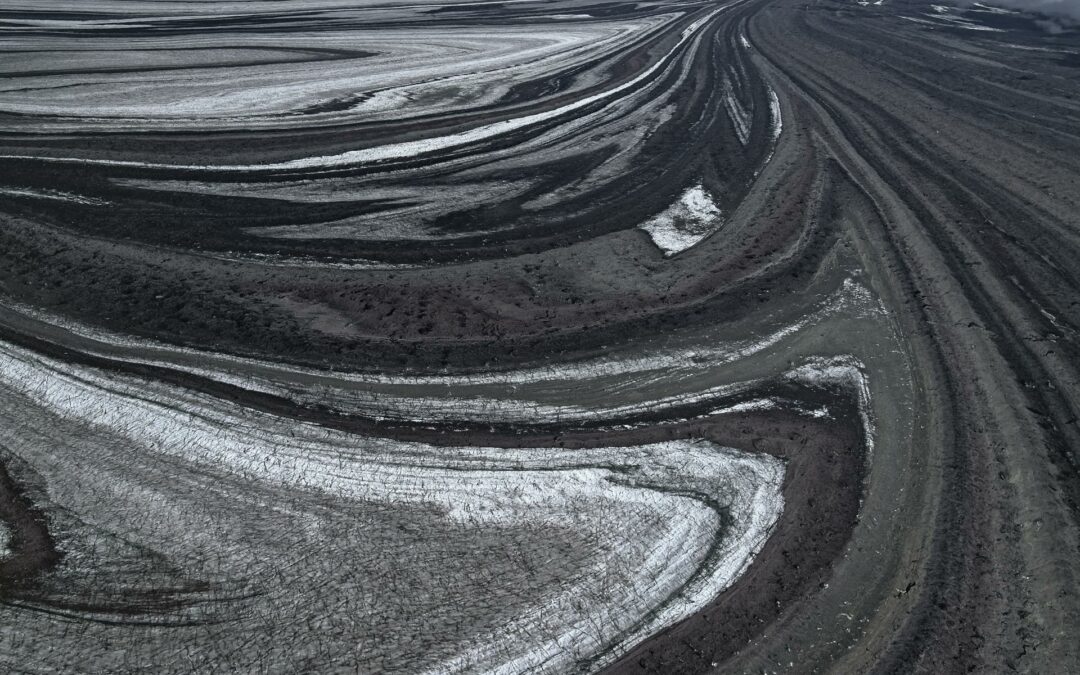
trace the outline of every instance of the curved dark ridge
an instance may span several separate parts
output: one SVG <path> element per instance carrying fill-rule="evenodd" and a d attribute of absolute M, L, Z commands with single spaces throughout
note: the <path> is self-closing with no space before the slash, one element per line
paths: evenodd
<path fill-rule="evenodd" d="M 534 579 L 557 591 L 605 545 L 607 506 L 568 487 L 522 500 L 581 500 L 565 523 L 546 501 L 531 519 L 433 518 L 350 483 L 363 452 L 392 454 L 396 441 L 427 442 L 430 459 L 524 449 L 520 466 L 537 466 L 533 486 L 587 480 L 610 467 L 575 452 L 694 439 L 784 461 L 783 510 L 764 547 L 734 584 L 705 607 L 629 649 L 609 670 L 620 673 L 1073 671 L 1080 655 L 1069 629 L 1080 624 L 1080 517 L 1079 220 L 1075 33 L 1043 34 L 1031 18 L 895 0 L 878 5 L 839 0 L 755 0 L 727 8 L 672 54 L 682 29 L 720 4 L 645 6 L 594 1 L 292 10 L 254 0 L 233 16 L 169 17 L 144 12 L 148 27 L 5 29 L 18 38 L 4 63 L 21 80 L 0 96 L 16 110 L 34 86 L 49 114 L 3 114 L 2 154 L 255 165 L 433 136 L 554 107 L 620 86 L 664 57 L 666 65 L 638 87 L 555 120 L 469 145 L 365 166 L 232 173 L 0 160 L 0 297 L 59 318 L 57 327 L 6 311 L 0 339 L 73 368 L 120 376 L 137 400 L 170 411 L 144 434 L 125 418 L 108 423 L 133 446 L 100 447 L 103 477 L 117 466 L 150 493 L 177 470 L 176 503 L 140 512 L 175 514 L 179 527 L 216 525 L 215 535 L 190 539 L 198 557 L 211 541 L 232 542 L 238 561 L 281 551 L 288 565 L 207 565 L 155 553 L 153 538 L 171 528 L 133 528 L 131 541 L 86 528 L 34 496 L 66 488 L 59 456 L 91 472 L 77 448 L 8 448 L 5 463 L 24 501 L 1 500 L 37 517 L 44 538 L 82 531 L 112 547 L 74 578 L 43 558 L 13 596 L 2 572 L 26 547 L 0 559 L 0 609 L 14 624 L 0 627 L 0 671 L 27 649 L 9 638 L 62 623 L 87 642 L 72 648 L 94 665 L 121 671 L 149 652 L 130 642 L 131 659 L 90 645 L 98 625 L 190 647 L 192 671 L 279 663 L 300 672 L 350 667 L 413 672 L 457 654 L 484 645 L 492 628 L 471 611 L 508 625 L 537 598 Z M 161 48 L 183 34 L 217 46 L 282 37 L 296 52 L 267 47 L 267 59 L 309 59 L 310 74 L 259 72 L 262 82 L 214 83 L 231 65 L 202 52 L 163 56 L 165 64 L 215 63 L 216 73 L 181 83 L 175 70 L 156 69 L 129 102 L 149 119 L 175 91 L 203 96 L 299 86 L 298 103 L 258 105 L 261 118 L 223 123 L 235 100 L 216 101 L 190 119 L 206 131 L 133 131 L 79 119 L 107 109 L 123 75 L 100 68 L 94 86 L 70 82 L 78 55 L 43 56 L 49 44 L 111 45 L 120 34 Z M 438 69 L 367 86 L 339 85 L 379 60 L 348 61 L 342 35 L 366 50 L 363 31 L 445 30 L 423 53 L 445 53 L 475 77 L 455 89 Z M 334 388 L 333 372 L 397 375 L 490 374 L 616 355 L 650 369 L 672 347 L 687 358 L 674 373 L 598 370 L 580 381 L 518 378 L 432 387 L 384 382 L 354 401 Z M 286 396 L 129 360 L 144 340 L 316 370 L 316 377 L 286 375 Z M 537 47 L 566 26 L 566 50 L 510 83 L 499 65 L 469 67 L 475 44 L 451 44 L 458 29 Z M 236 455 L 218 464 L 212 441 L 184 433 L 182 391 L 237 414 Z M 286 435 L 301 424 L 336 430 L 334 451 L 311 463 Z M 662 13 L 674 20 L 602 49 L 579 39 Z M 200 653 L 201 623 L 274 641 Z M 478 459 L 444 479 L 456 489 L 514 493 L 517 464 L 492 469 L 495 487 L 452 482 L 488 460 Z M 695 244 L 638 228 L 660 213 L 713 234 Z M 85 524 L 99 516 L 125 532 L 126 499 L 88 495 Z M 396 120 L 363 119 L 365 94 L 403 91 Z M 784 339 L 741 359 L 709 361 L 721 338 L 735 350 L 781 329 Z M 824 374 L 837 355 L 859 361 L 865 391 Z M 599 480 L 632 487 L 677 454 L 645 467 L 618 466 Z M 131 342 L 117 347 L 64 333 L 64 319 Z M 843 281 L 855 304 L 816 321 Z M 386 657 L 368 619 L 405 636 Z M 36 652 L 28 668 L 71 669 L 63 654 Z M 656 405 L 740 382 L 746 388 L 690 403 Z M 407 458 L 387 459 L 387 478 L 419 475 Z M 574 410 L 569 422 L 513 407 L 535 399 L 542 410 Z M 575 654 L 565 669 L 595 670 L 602 653 Z M 176 439 L 177 448 L 138 448 L 141 437 Z M 663 489 L 699 498 L 697 478 Z M 283 469 L 273 469 L 274 435 L 281 430 Z M 395 399 L 386 412 L 369 405 L 383 391 Z M 408 398 L 438 404 L 410 416 Z M 19 68 L 37 59 L 50 69 L 39 75 Z M 36 484 L 30 472 L 40 469 L 57 485 Z M 416 630 L 398 617 L 432 619 Z M 775 104 L 784 130 L 774 143 Z M 274 583 L 297 591 L 273 599 Z M 804 363 L 804 382 L 785 377 Z"/>
<path fill-rule="evenodd" d="M 380 341 L 353 341 L 341 345 L 296 334 L 277 337 L 280 347 L 265 345 L 272 351 L 262 352 L 240 346 L 265 343 L 265 336 L 256 341 L 241 334 L 241 344 L 233 343 L 229 332 L 213 327 L 208 334 L 192 333 L 173 321 L 167 330 L 142 328 L 143 320 L 153 325 L 167 319 L 159 311 L 161 302 L 145 304 L 147 296 L 162 295 L 185 298 L 182 302 L 194 316 L 242 317 L 250 312 L 250 302 L 233 302 L 223 316 L 217 309 L 195 309 L 204 301 L 187 283 L 159 285 L 140 272 L 145 284 L 138 296 L 117 294 L 116 271 L 123 264 L 111 263 L 108 269 L 96 269 L 96 265 L 79 264 L 83 286 L 74 287 L 52 275 L 69 276 L 56 254 L 68 247 L 49 245 L 48 265 L 38 264 L 44 253 L 26 249 L 26 240 L 0 233 L 6 245 L 1 254 L 9 258 L 7 288 L 17 288 L 27 302 L 60 308 L 87 322 L 123 332 L 133 332 L 193 346 L 206 344 L 206 338 L 226 351 L 254 355 L 271 353 L 297 363 L 321 363 L 326 352 L 337 353 L 344 363 L 403 363 L 407 360 L 412 371 L 477 368 L 496 361 L 504 365 L 543 362 L 543 355 L 523 360 L 514 353 L 557 353 L 582 356 L 597 354 L 600 346 L 627 334 L 647 337 L 710 319 L 734 320 L 754 310 L 757 303 L 764 301 L 766 289 L 775 296 L 800 292 L 835 242 L 837 233 L 830 231 L 828 194 L 825 190 L 824 216 L 810 215 L 817 224 L 789 260 L 766 272 L 751 274 L 751 266 L 755 260 L 772 258 L 792 245 L 796 237 L 804 236 L 801 221 L 777 224 L 778 233 L 762 233 L 743 246 L 747 256 L 740 260 L 732 254 L 733 264 L 712 283 L 700 285 L 694 295 L 656 297 L 647 305 L 637 304 L 630 316 L 598 325 L 560 327 L 548 318 L 541 326 L 557 328 L 557 332 L 506 339 L 506 334 L 481 343 L 471 339 L 468 344 L 434 343 L 418 332 Z M 83 299 L 79 305 L 63 296 L 80 290 L 91 283 L 101 295 Z M 424 328 L 421 321 L 407 320 L 403 327 L 411 331 Z M 792 212 L 805 204 L 797 196 L 786 207 Z M 222 304 L 221 288 L 216 286 L 214 304 Z M 313 299 L 332 290 L 314 290 Z M 90 274 L 102 274 L 100 282 L 94 281 Z M 116 308 L 131 308 L 114 314 Z"/>
<path fill-rule="evenodd" d="M 1003 600 L 1003 593 L 1014 592 L 1009 583 L 1000 583 L 1000 566 L 1017 562 L 991 548 L 1010 537 L 995 537 L 989 514 L 996 511 L 1008 518 L 1016 495 L 1007 485 L 995 484 L 993 465 L 1001 463 L 1002 450 L 984 421 L 988 404 L 973 397 L 954 355 L 965 348 L 949 329 L 934 327 L 941 323 L 942 304 L 924 291 L 913 290 L 920 316 L 915 323 L 932 326 L 934 360 L 946 394 L 937 395 L 949 413 L 941 434 L 947 450 L 942 468 L 944 490 L 935 525 L 932 550 L 921 583 L 912 587 L 918 598 L 902 628 L 885 647 L 873 666 L 876 672 L 908 672 L 914 667 L 933 669 L 960 667 L 970 669 L 991 666 L 984 651 L 993 644 L 982 636 L 997 628 L 988 626 L 990 608 L 1006 603 L 1015 608 L 1020 600 Z M 847 87 L 807 61 L 795 66 L 779 51 L 769 54 L 772 63 L 828 113 L 845 138 L 890 186 L 909 186 L 899 194 L 925 228 L 923 232 L 946 257 L 950 273 L 957 276 L 978 319 L 967 327 L 990 332 L 1012 374 L 1019 383 L 1055 380 L 1020 338 L 1023 327 L 1009 324 L 1001 310 L 1001 296 L 985 288 L 985 276 L 959 248 L 953 228 L 941 225 L 941 217 L 924 206 L 927 185 L 945 186 L 947 203 L 963 218 L 954 221 L 958 225 L 991 223 L 984 208 L 991 203 L 1006 223 L 1028 222 L 1032 205 L 1009 204 L 1006 191 L 979 191 L 986 176 L 975 177 L 967 165 L 948 166 L 949 172 L 940 171 L 940 150 L 895 114 L 853 87 Z M 1034 403 L 1022 415 L 1035 415 L 1044 436 L 1041 440 L 1059 474 L 1056 481 L 1076 519 L 1077 473 L 1062 451 L 1076 445 L 1075 430 L 1068 428 L 1071 405 L 1052 388 L 1028 387 L 1022 394 Z M 1001 275 L 1023 276 L 1030 267 L 1009 260 L 1022 242 L 1004 247 L 981 235 L 979 244 L 987 248 L 984 260 L 1004 266 Z M 899 251 L 895 259 L 907 268 L 905 281 L 916 289 L 927 286 L 924 275 L 912 269 L 908 254 Z M 808 14 L 792 14 L 801 29 L 815 31 Z M 866 128 L 890 130 L 868 142 Z M 1032 311 L 1028 320 L 1049 326 L 1049 320 Z M 910 148 L 919 148 L 936 162 L 921 160 Z M 1043 411 L 1052 406 L 1059 418 L 1056 424 Z M 874 116 L 887 120 L 867 127 L 867 118 Z M 926 183 L 917 187 L 910 185 L 912 175 Z M 1029 630 L 1022 628 L 1017 633 L 1024 642 Z M 1007 474 L 999 469 L 996 478 L 1001 481 Z M 853 40 L 841 37 L 840 44 L 853 44 Z M 832 81 L 822 87 L 815 79 Z M 1074 286 L 1075 279 L 1058 282 Z M 1014 656 L 1003 662 L 1011 666 Z M 1071 351 L 1072 343 L 1061 345 Z"/>
<path fill-rule="evenodd" d="M 770 429 L 772 436 L 754 438 L 754 415 L 737 425 L 744 444 L 748 439 L 755 450 L 783 458 L 787 468 L 784 490 L 786 508 L 776 529 L 747 572 L 700 612 L 641 643 L 602 672 L 609 673 L 681 673 L 710 672 L 760 636 L 794 603 L 809 602 L 825 587 L 832 564 L 848 544 L 858 518 L 863 481 L 865 477 L 864 446 L 854 404 L 848 398 L 846 418 L 855 422 L 823 435 L 813 424 L 780 424 Z M 730 436 L 721 442 L 732 443 Z"/>
<path fill-rule="evenodd" d="M 282 396 L 249 389 L 178 369 L 118 360 L 87 353 L 25 334 L 0 324 L 0 340 L 50 358 L 107 372 L 163 383 L 206 394 L 259 412 L 357 434 L 440 445 L 475 444 L 478 433 L 489 439 L 481 444 L 512 447 L 543 447 L 552 436 L 570 439 L 582 434 L 598 440 L 597 433 L 607 438 L 600 445 L 623 445 L 639 431 L 620 428 L 627 425 L 638 427 L 675 427 L 687 420 L 695 424 L 701 419 L 723 416 L 727 413 L 709 414 L 713 410 L 765 398 L 773 398 L 785 402 L 794 409 L 814 409 L 833 402 L 837 393 L 832 385 L 817 386 L 778 379 L 774 381 L 751 383 L 745 391 L 718 395 L 686 404 L 676 404 L 641 414 L 602 416 L 571 423 L 556 421 L 541 423 L 482 421 L 449 418 L 436 422 L 409 422 L 391 419 L 378 419 L 337 409 L 325 404 L 305 405 Z"/>

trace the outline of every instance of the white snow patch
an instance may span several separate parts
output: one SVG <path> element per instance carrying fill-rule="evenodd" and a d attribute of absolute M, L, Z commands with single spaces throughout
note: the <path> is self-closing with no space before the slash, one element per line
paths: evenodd
<path fill-rule="evenodd" d="M 854 391 L 858 399 L 858 405 L 864 428 L 866 445 L 868 454 L 872 453 L 876 428 L 872 414 L 871 399 L 868 380 L 864 372 L 862 363 L 851 354 L 832 357 L 815 357 L 789 373 L 789 378 L 806 382 L 821 384 L 829 384 L 848 388 Z"/>
<path fill-rule="evenodd" d="M 743 3 L 735 2 L 718 9 L 688 25 L 680 34 L 680 38 L 662 58 L 632 79 L 607 91 L 588 96 L 554 109 L 483 125 L 467 131 L 449 135 L 388 144 L 330 155 L 309 157 L 258 165 L 177 165 L 120 160 L 100 160 L 77 158 L 36 157 L 21 155 L 1 155 L 1 159 L 33 159 L 49 162 L 90 164 L 104 166 L 112 166 L 241 172 L 256 171 L 275 171 L 363 165 L 410 158 L 460 147 L 491 139 L 554 119 L 601 102 L 607 107 L 669 65 L 687 42 L 696 37 L 699 30 L 716 16 Z"/>
<path fill-rule="evenodd" d="M 770 88 L 768 92 L 770 100 L 770 114 L 772 125 L 772 137 L 774 141 L 780 137 L 782 130 L 782 116 L 781 109 L 778 97 L 774 90 Z"/>
<path fill-rule="evenodd" d="M 730 506 L 729 515 L 733 520 L 732 529 L 741 533 L 736 545 L 729 539 L 724 541 L 712 564 L 705 563 L 706 574 L 693 579 L 643 625 L 620 637 L 616 644 L 590 665 L 589 672 L 595 672 L 615 660 L 643 639 L 699 611 L 743 573 L 763 546 L 774 528 L 783 507 L 781 488 L 784 472 L 783 465 L 775 458 L 768 458 L 763 467 L 751 469 L 759 487 L 751 489 L 752 497 Z M 482 671 L 509 675 L 524 672 L 564 672 L 569 663 L 568 653 L 582 655 L 582 646 L 595 642 L 595 634 L 605 626 L 584 616 L 577 624 L 542 642 L 513 660 L 503 660 L 503 639 L 490 639 L 425 672 L 432 674 Z M 532 629 L 533 616 L 513 620 L 497 632 L 502 636 L 513 636 Z M 671 463 L 680 462 L 679 471 L 709 470 L 692 457 L 674 455 Z M 655 549 L 650 556 L 650 562 L 658 563 L 680 547 L 673 541 L 673 546 Z M 626 619 L 613 614 L 608 620 L 619 625 L 626 625 Z M 580 598 L 566 594 L 561 597 L 573 605 L 580 604 Z M 540 616 L 552 614 L 553 606 L 549 605 L 537 609 Z M 741 455 L 740 460 L 756 460 L 765 456 Z"/>
<path fill-rule="evenodd" d="M 640 225 L 652 238 L 655 244 L 664 251 L 666 255 L 672 255 L 690 248 L 711 234 L 722 225 L 720 209 L 700 184 L 685 191 L 676 202 L 663 212 Z"/>
<path fill-rule="evenodd" d="M 965 22 L 957 22 L 955 26 L 968 30 L 987 32 L 1007 32 L 1003 29 L 995 28 L 992 27 Z"/>
<path fill-rule="evenodd" d="M 1020 14 L 1020 12 L 1016 10 L 991 6 L 980 3 L 973 3 L 972 7 L 976 8 L 976 11 L 980 11 L 998 14 Z"/>
<path fill-rule="evenodd" d="M 944 25 L 969 30 L 988 32 L 1007 32 L 1003 29 L 995 28 L 976 23 L 966 18 L 950 15 L 948 16 L 927 14 L 927 16 L 940 20 Z"/>
<path fill-rule="evenodd" d="M 779 406 L 779 402 L 776 398 L 768 397 L 770 398 L 757 399 L 710 411 L 708 415 L 723 414 L 736 414 L 740 413 L 775 409 Z"/>
<path fill-rule="evenodd" d="M 100 206 L 108 205 L 111 203 L 103 199 L 87 197 L 52 189 L 37 190 L 26 188 L 0 187 L 0 195 L 6 195 L 20 197 L 28 197 L 76 203 L 87 205 Z"/>
<path fill-rule="evenodd" d="M 6 524 L 0 521 L 0 559 L 10 556 L 12 554 L 11 545 L 12 535 L 10 530 Z"/>
<path fill-rule="evenodd" d="M 753 119 L 751 113 L 745 109 L 736 97 L 732 83 L 727 77 L 724 81 L 724 96 L 723 101 L 729 117 L 732 122 L 738 138 L 740 142 L 744 145 L 748 143 L 750 136 Z"/>
<path fill-rule="evenodd" d="M 233 262 L 242 262 L 248 264 L 270 267 L 369 270 L 396 270 L 415 269 L 423 266 L 419 264 L 399 263 L 387 263 L 357 258 L 326 261 L 320 259 L 274 254 L 238 252 L 228 251 L 220 254 L 204 254 L 204 257 Z"/>
<path fill-rule="evenodd" d="M 368 373 L 332 373 L 337 383 L 427 386 L 519 385 L 546 382 L 582 382 L 604 377 L 679 371 L 689 372 L 746 358 L 778 344 L 784 339 L 841 311 L 852 312 L 861 317 L 883 315 L 886 311 L 858 281 L 847 278 L 839 289 L 801 319 L 764 336 L 706 347 L 664 350 L 640 356 L 601 357 L 577 362 L 511 370 L 471 374 L 391 375 Z M 192 349 L 110 333 L 25 305 L 0 302 L 1 308 L 47 323 L 81 337 L 111 346 L 141 350 L 144 355 L 126 354 L 128 362 L 175 368 L 238 386 L 279 395 L 289 395 L 284 389 L 249 375 L 233 374 L 228 364 L 265 369 L 285 375 L 319 378 L 323 373 L 317 370 Z M 170 357 L 174 354 L 198 357 L 207 367 L 181 366 Z"/>
<path fill-rule="evenodd" d="M 223 401 L 175 387 L 59 362 L 13 346 L 0 345 L 0 370 L 5 388 L 53 414 L 124 445 L 135 460 L 150 462 L 156 457 L 279 490 L 313 492 L 360 502 L 434 507 L 455 525 L 470 528 L 511 527 L 575 528 L 599 536 L 598 550 L 608 552 L 538 602 L 525 605 L 501 627 L 462 646 L 457 656 L 436 667 L 433 671 L 562 672 L 589 658 L 596 670 L 626 652 L 636 642 L 695 613 L 742 574 L 769 537 L 783 508 L 783 463 L 768 456 L 743 453 L 706 442 L 680 440 L 647 445 L 579 450 L 449 447 L 364 437 L 243 410 Z M 712 506 L 715 502 L 724 505 L 728 521 Z"/>

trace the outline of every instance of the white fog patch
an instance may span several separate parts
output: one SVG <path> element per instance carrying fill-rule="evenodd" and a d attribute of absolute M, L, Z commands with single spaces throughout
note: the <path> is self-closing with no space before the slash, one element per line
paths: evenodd
<path fill-rule="evenodd" d="M 722 225 L 721 210 L 700 184 L 685 191 L 676 202 L 663 212 L 640 225 L 652 238 L 655 244 L 669 256 L 690 248 L 718 229 Z"/>

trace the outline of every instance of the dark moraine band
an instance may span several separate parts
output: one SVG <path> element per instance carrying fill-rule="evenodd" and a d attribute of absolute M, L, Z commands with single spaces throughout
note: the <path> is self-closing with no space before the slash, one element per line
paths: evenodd
<path fill-rule="evenodd" d="M 16 673 L 899 673 L 1080 671 L 1080 424 L 1080 8 L 1073 0 L 932 5 L 915 0 L 720 0 L 713 2 L 346 0 L 6 0 L 0 21 L 0 671 Z"/>

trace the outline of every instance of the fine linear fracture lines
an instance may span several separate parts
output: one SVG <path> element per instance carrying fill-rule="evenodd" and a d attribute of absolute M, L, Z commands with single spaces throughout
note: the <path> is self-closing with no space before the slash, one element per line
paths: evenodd
<path fill-rule="evenodd" d="M 707 0 L 676 3 L 567 0 L 463 3 L 383 0 L 8 0 L 0 10 L 0 669 L 6 672 L 341 673 L 1066 672 L 1080 667 L 1078 590 L 1080 241 L 1078 36 L 1066 19 L 986 6 L 925 5 L 915 0 Z"/>

